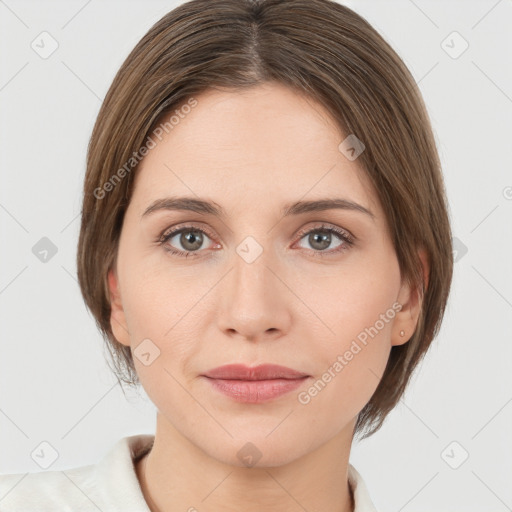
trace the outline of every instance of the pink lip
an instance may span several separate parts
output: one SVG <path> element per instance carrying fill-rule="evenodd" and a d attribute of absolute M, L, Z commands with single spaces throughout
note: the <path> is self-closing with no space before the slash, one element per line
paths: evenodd
<path fill-rule="evenodd" d="M 261 403 L 278 397 L 299 387 L 310 375 L 279 365 L 266 364 L 251 368 L 243 365 L 231 364 L 212 369 L 203 375 L 220 392 L 240 402 L 251 403 Z"/>

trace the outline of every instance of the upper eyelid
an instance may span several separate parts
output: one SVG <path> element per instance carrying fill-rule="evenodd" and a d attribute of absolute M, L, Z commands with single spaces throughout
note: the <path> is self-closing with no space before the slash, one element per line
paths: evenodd
<path fill-rule="evenodd" d="M 211 239 L 211 233 L 209 229 L 202 226 L 199 227 L 192 223 L 180 223 L 172 227 L 166 229 L 162 233 L 161 238 L 165 238 L 167 236 L 171 234 L 174 236 L 180 231 L 189 229 L 191 231 L 194 229 L 205 232 Z"/>
<path fill-rule="evenodd" d="M 336 231 L 340 231 L 346 234 L 346 236 L 352 240 L 355 240 L 356 237 L 347 229 L 340 226 L 335 225 L 335 224 L 322 221 L 318 221 L 321 225 L 314 226 L 303 228 L 298 231 L 298 236 L 306 234 L 311 231 L 319 230 L 324 229 L 333 229 Z"/>

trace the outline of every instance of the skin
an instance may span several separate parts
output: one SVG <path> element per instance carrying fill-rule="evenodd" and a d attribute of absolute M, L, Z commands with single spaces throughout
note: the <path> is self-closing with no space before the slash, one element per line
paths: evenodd
<path fill-rule="evenodd" d="M 136 469 L 143 492 L 153 511 L 189 510 L 191 506 L 201 511 L 258 511 L 263 509 L 284 511 L 323 510 L 346 512 L 354 510 L 346 474 L 356 417 L 376 389 L 393 346 L 407 342 L 415 328 L 421 304 L 416 291 L 403 282 L 379 199 L 356 160 L 350 162 L 337 148 L 345 137 L 322 106 L 279 84 L 269 83 L 243 91 L 210 90 L 196 97 L 198 104 L 146 155 L 139 168 L 132 197 L 124 219 L 116 264 L 109 274 L 112 310 L 111 325 L 117 341 L 134 349 L 148 337 L 161 353 L 149 366 L 133 357 L 141 383 L 158 410 L 154 447 L 145 460 L 145 477 L 138 462 Z M 241 404 L 215 390 L 200 374 L 227 363 L 242 363 L 253 366 L 263 363 L 281 364 L 311 375 L 300 388 L 263 404 Z M 396 301 L 403 307 L 306 406 L 298 401 L 298 392 L 309 389 L 350 345 L 360 332 L 374 324 Z M 207 230 L 199 249 L 186 258 L 173 255 L 155 242 L 163 232 L 183 223 Z M 154 200 L 170 196 L 195 196 L 214 201 L 226 210 L 226 218 L 186 211 L 158 211 L 142 218 L 142 213 Z M 286 202 L 336 197 L 347 199 L 370 209 L 375 219 L 358 211 L 330 210 L 283 218 L 279 211 Z M 344 242 L 334 234 L 322 257 L 315 257 L 319 246 L 307 234 L 298 236 L 300 230 L 316 229 L 322 223 L 349 231 L 355 238 L 354 244 L 341 252 L 333 252 Z M 263 253 L 249 265 L 235 249 L 249 235 L 261 245 Z M 247 468 L 236 454 L 249 441 L 262 453 L 255 466 Z M 191 247 L 178 234 L 165 244 L 183 252 Z"/>

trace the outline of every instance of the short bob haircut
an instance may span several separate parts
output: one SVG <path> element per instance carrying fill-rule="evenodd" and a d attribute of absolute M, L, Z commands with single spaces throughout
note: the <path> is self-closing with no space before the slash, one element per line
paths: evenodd
<path fill-rule="evenodd" d="M 450 290 L 453 268 L 451 231 L 441 166 L 427 111 L 417 85 L 403 61 L 367 21 L 349 8 L 330 0 L 190 0 L 168 13 L 150 28 L 124 61 L 107 93 L 94 126 L 88 148 L 81 223 L 77 253 L 77 273 L 82 294 L 105 340 L 114 364 L 113 370 L 118 381 L 135 386 L 139 383 L 130 349 L 115 340 L 110 323 L 110 297 L 107 275 L 115 263 L 124 215 L 131 197 L 137 165 L 147 150 L 153 131 L 161 122 L 190 107 L 191 99 L 210 88 L 234 90 L 274 81 L 285 85 L 322 104 L 337 122 L 344 135 L 354 134 L 366 147 L 358 157 L 358 162 L 370 179 L 384 210 L 402 277 L 418 291 L 422 306 L 416 329 L 406 344 L 393 346 L 382 378 L 372 397 L 359 414 L 354 432 L 364 438 L 378 430 L 405 390 L 413 371 L 425 354 L 440 327 Z M 430 270 L 426 280 L 418 251 L 421 247 L 427 254 Z"/>

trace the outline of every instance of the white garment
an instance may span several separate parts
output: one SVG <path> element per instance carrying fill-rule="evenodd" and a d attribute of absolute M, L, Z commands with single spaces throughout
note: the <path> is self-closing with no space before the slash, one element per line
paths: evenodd
<path fill-rule="evenodd" d="M 96 464 L 58 471 L 45 471 L 34 473 L 0 474 L 0 511 L 7 512 L 151 512 L 143 496 L 133 462 L 151 450 L 155 435 L 140 434 L 119 439 L 107 454 Z M 349 484 L 354 496 L 355 508 L 354 512 L 376 512 L 361 476 L 350 463 L 348 473 Z"/>

